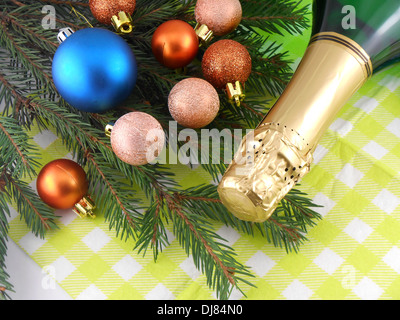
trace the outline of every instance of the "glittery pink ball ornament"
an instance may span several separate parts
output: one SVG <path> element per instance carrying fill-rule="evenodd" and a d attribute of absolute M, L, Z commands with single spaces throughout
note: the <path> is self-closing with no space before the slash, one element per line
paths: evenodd
<path fill-rule="evenodd" d="M 131 112 L 118 119 L 112 128 L 111 135 L 111 144 L 114 152 L 122 161 L 135 166 L 144 165 L 156 159 L 160 154 L 164 147 L 165 141 L 165 134 L 163 129 L 159 122 L 155 118 L 148 114 L 141 112 Z"/>
<path fill-rule="evenodd" d="M 206 25 L 212 31 L 214 35 L 218 36 L 222 36 L 227 34 L 235 30 L 240 23 L 242 19 L 242 8 L 241 4 L 239 0 L 197 0 L 195 8 L 195 17 L 197 22 L 202 25 Z"/>
<path fill-rule="evenodd" d="M 169 110 L 172 117 L 181 125 L 188 128 L 196 129 L 204 127 L 211 123 L 215 118 L 219 112 L 220 104 L 219 96 L 215 88 L 205 80 L 197 78 L 188 78 L 177 83 L 170 93 L 168 101 Z"/>

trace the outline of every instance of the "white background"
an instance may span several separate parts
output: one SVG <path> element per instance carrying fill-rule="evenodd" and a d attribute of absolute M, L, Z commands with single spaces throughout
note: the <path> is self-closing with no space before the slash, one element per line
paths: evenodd
<path fill-rule="evenodd" d="M 48 276 L 37 263 L 32 260 L 13 240 L 9 239 L 7 245 L 8 247 L 6 260 L 5 260 L 7 272 L 10 276 L 9 282 L 13 285 L 15 293 L 10 293 L 11 298 L 14 300 L 71 300 L 71 298 L 54 280 L 49 287 Z"/>

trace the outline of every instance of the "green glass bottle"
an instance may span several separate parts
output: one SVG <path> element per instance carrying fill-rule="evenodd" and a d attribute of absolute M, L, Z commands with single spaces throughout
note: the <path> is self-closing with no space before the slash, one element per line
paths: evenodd
<path fill-rule="evenodd" d="M 221 200 L 231 213 L 240 219 L 255 222 L 262 222 L 269 218 L 284 197 L 302 177 L 310 171 L 315 149 L 321 138 L 335 118 L 340 109 L 357 90 L 371 77 L 374 72 L 400 55 L 400 0 L 315 0 L 313 4 L 313 28 L 310 42 L 300 64 L 287 87 L 261 123 L 254 131 L 246 136 L 220 183 L 218 189 Z"/>
<path fill-rule="evenodd" d="M 374 71 L 379 69 L 383 66 L 396 60 L 400 55 L 400 0 L 355 0 L 351 1 L 347 0 L 314 0 L 313 7 L 313 16 L 314 18 L 312 36 L 322 32 L 334 32 L 345 36 L 353 40 L 361 46 L 371 58 Z"/>

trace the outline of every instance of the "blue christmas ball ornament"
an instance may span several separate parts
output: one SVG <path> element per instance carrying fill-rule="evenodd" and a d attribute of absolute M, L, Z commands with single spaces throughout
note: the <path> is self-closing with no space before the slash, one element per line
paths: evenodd
<path fill-rule="evenodd" d="M 129 45 L 118 35 L 106 29 L 94 28 L 88 28 L 74 32 L 68 28 L 66 32 L 60 32 L 59 39 L 61 43 L 54 56 L 52 67 L 52 72 L 54 83 L 60 95 L 72 106 L 82 111 L 94 113 L 101 113 L 116 107 L 129 97 L 133 90 L 137 79 L 137 65 L 135 57 Z"/>

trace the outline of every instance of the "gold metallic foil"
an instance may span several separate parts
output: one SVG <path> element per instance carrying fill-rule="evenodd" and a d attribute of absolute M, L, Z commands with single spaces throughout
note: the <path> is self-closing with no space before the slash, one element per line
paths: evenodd
<path fill-rule="evenodd" d="M 113 130 L 114 124 L 115 123 L 110 123 L 106 125 L 105 130 L 105 134 L 107 137 L 111 138 L 112 128 Z"/>
<path fill-rule="evenodd" d="M 111 19 L 111 22 L 115 29 L 118 33 L 128 34 L 132 32 L 133 30 L 133 24 L 132 19 L 130 14 L 126 12 L 120 11 L 117 15 L 113 15 Z"/>
<path fill-rule="evenodd" d="M 85 216 L 90 216 L 91 218 L 95 218 L 94 211 L 96 208 L 96 206 L 92 199 L 89 197 L 84 197 L 81 201 L 74 206 L 73 210 L 76 214 L 82 218 L 87 217 Z"/>
<path fill-rule="evenodd" d="M 226 92 L 228 100 L 232 103 L 237 105 L 239 107 L 246 97 L 244 91 L 242 84 L 238 81 L 236 81 L 234 85 L 233 83 L 228 83 L 226 87 Z"/>
<path fill-rule="evenodd" d="M 197 23 L 195 27 L 195 31 L 198 36 L 200 40 L 200 46 L 204 46 L 208 45 L 211 40 L 212 40 L 214 36 L 213 31 L 209 29 L 207 25 Z"/>
<path fill-rule="evenodd" d="M 347 101 L 365 82 L 372 74 L 372 66 L 370 58 L 362 48 L 352 40 L 338 33 L 318 33 L 312 38 L 305 54 L 292 79 L 283 93 L 259 126 L 254 132 L 252 139 L 254 154 L 253 161 L 240 164 L 233 160 L 219 185 L 218 190 L 221 200 L 231 213 L 243 220 L 258 222 L 262 222 L 268 219 L 285 196 L 302 177 L 309 172 L 313 159 L 312 155 L 322 136 L 334 119 L 338 112 Z M 249 135 L 244 140 L 235 158 L 243 156 L 243 152 L 249 152 Z"/>

